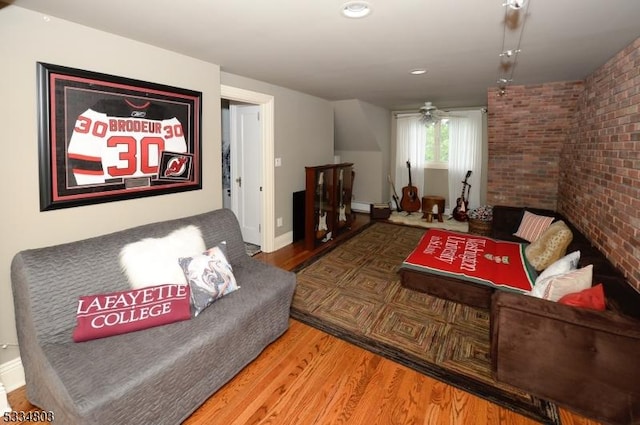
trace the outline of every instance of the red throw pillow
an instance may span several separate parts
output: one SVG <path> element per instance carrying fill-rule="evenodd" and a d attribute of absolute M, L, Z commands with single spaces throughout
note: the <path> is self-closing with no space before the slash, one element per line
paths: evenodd
<path fill-rule="evenodd" d="M 111 336 L 135 331 L 179 321 L 190 319 L 190 290 L 188 285 L 167 284 L 131 290 L 95 295 L 83 296 L 79 297 L 76 320 L 77 324 L 73 332 L 73 341 L 79 342 Z"/>
<path fill-rule="evenodd" d="M 606 304 L 604 295 L 603 284 L 599 284 L 584 290 L 566 295 L 558 300 L 559 303 L 572 306 L 592 309 L 602 311 L 606 310 Z"/>

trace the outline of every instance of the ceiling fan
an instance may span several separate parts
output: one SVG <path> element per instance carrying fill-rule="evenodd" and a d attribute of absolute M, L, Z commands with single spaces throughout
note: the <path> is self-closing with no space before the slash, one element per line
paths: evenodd
<path fill-rule="evenodd" d="M 431 124 L 442 120 L 443 119 L 450 117 L 450 116 L 447 112 L 437 109 L 437 107 L 430 102 L 426 102 L 419 110 L 421 116 L 420 120 L 426 124 Z"/>

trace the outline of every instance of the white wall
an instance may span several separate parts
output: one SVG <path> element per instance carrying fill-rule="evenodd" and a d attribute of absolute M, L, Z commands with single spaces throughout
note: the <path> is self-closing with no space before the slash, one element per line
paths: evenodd
<path fill-rule="evenodd" d="M 199 213 L 221 206 L 220 87 L 218 66 L 55 18 L 46 21 L 41 14 L 13 6 L 0 7 L 0 57 L 2 61 L 0 116 L 0 146 L 3 153 L 3 169 L 0 191 L 2 206 L 0 257 L 0 343 L 16 341 L 12 296 L 10 282 L 10 261 L 19 250 L 56 244 L 106 233 L 140 224 Z M 36 70 L 37 61 L 94 71 L 195 90 L 203 92 L 202 139 L 203 190 L 45 212 L 39 212 L 38 157 Z M 16 359 L 19 354 L 15 347 L 0 351 L 0 366 Z"/>
<path fill-rule="evenodd" d="M 369 204 L 374 203 L 387 202 L 385 195 L 388 187 L 386 170 L 388 165 L 388 158 L 384 157 L 381 152 L 371 151 L 336 151 L 336 155 L 340 156 L 340 162 L 354 164 L 353 198 L 352 201 L 355 204 L 361 204 L 365 206 L 354 205 L 354 209 L 369 212 Z M 384 182 L 381 181 L 381 176 L 384 176 Z"/>
<path fill-rule="evenodd" d="M 391 111 L 356 99 L 332 102 L 335 119 L 335 154 L 340 156 L 340 162 L 354 162 L 355 178 L 353 190 L 354 196 L 353 202 L 357 204 L 365 204 L 367 212 L 369 203 L 387 202 L 390 198 L 389 191 L 390 187 L 387 178 L 389 172 L 391 140 Z"/>

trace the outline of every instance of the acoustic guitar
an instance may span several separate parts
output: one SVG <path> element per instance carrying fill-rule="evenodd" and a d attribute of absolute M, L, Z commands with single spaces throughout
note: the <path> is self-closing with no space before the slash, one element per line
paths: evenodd
<path fill-rule="evenodd" d="M 468 170 L 465 177 L 463 183 L 461 196 L 456 200 L 456 206 L 452 213 L 453 218 L 458 221 L 468 221 L 468 202 L 469 190 L 471 185 L 467 183 L 468 179 L 473 171 Z M 465 198 L 465 189 L 467 193 Z"/>
<path fill-rule="evenodd" d="M 411 172 L 411 166 L 410 161 L 406 161 L 409 177 L 409 184 L 402 189 L 402 196 L 400 204 L 402 210 L 407 211 L 410 215 L 410 213 L 419 211 L 421 207 L 421 202 L 418 196 L 417 187 L 412 185 Z"/>

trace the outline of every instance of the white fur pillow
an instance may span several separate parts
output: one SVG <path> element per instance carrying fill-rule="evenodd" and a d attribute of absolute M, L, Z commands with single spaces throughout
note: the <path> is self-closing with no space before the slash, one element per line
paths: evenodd
<path fill-rule="evenodd" d="M 137 242 L 131 243 L 123 247 L 120 253 L 120 263 L 128 278 L 131 288 L 135 289 L 164 284 L 179 284 L 186 285 L 187 283 L 184 273 L 178 262 L 179 257 L 188 257 L 198 255 L 204 252 L 206 248 L 199 228 L 191 225 L 176 230 L 162 238 L 147 238 Z"/>

